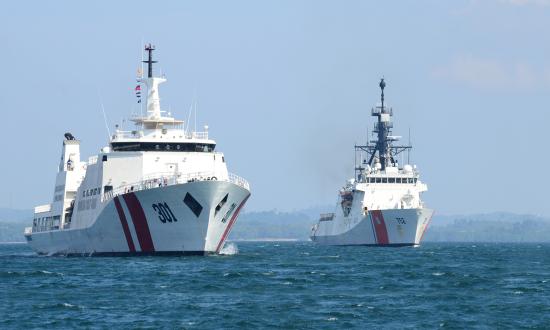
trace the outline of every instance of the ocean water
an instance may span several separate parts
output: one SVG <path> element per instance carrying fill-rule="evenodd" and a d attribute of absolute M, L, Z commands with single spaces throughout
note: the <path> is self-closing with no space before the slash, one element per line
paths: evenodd
<path fill-rule="evenodd" d="M 484 244 L 428 243 L 416 248 L 325 247 L 306 242 L 238 242 L 225 249 L 226 255 L 203 257 L 137 257 L 115 258 L 89 257 L 43 257 L 34 255 L 26 245 L 0 245 L 0 328 L 113 328 L 223 329 L 266 328 L 299 329 L 434 328 L 454 329 L 459 328 L 550 328 L 550 244 Z"/>

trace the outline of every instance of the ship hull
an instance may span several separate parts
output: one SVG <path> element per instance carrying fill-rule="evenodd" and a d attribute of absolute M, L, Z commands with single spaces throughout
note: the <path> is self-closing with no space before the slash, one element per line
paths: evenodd
<path fill-rule="evenodd" d="M 129 256 L 140 255 L 201 255 L 217 253 L 221 250 L 241 209 L 250 195 L 249 191 L 233 183 L 222 181 L 200 181 L 131 192 L 117 196 L 106 202 L 90 225 L 83 228 L 79 228 L 36 232 L 26 236 L 28 244 L 39 254 L 58 255 Z"/>
<path fill-rule="evenodd" d="M 314 228 L 311 236 L 311 240 L 317 243 L 325 245 L 355 245 L 378 246 L 414 246 L 419 245 L 433 215 L 433 210 L 424 208 L 416 209 L 404 209 L 370 210 L 366 216 L 345 218 L 343 217 L 337 217 L 329 221 L 322 221 Z"/>

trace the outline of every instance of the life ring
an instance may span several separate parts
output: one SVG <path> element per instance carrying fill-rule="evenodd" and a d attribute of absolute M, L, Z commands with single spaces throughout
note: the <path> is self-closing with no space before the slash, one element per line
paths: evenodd
<path fill-rule="evenodd" d="M 214 176 L 210 178 L 212 179 L 210 180 L 217 181 L 217 177 L 215 176 Z"/>

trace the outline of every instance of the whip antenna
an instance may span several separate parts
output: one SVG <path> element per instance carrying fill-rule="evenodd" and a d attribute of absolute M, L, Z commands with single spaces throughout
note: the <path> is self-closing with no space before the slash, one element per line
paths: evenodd
<path fill-rule="evenodd" d="M 98 88 L 98 95 L 102 112 L 105 125 L 108 135 L 108 140 L 110 140 L 111 136 L 108 124 L 108 122 L 104 106 L 102 99 L 101 94 Z"/>

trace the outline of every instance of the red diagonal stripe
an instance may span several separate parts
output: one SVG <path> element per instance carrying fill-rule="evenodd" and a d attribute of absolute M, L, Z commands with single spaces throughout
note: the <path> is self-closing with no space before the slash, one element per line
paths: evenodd
<path fill-rule="evenodd" d="M 383 215 L 381 210 L 373 210 L 372 212 L 374 228 L 375 228 L 377 239 L 377 243 L 380 244 L 389 244 L 389 242 L 387 230 Z"/>
<path fill-rule="evenodd" d="M 432 216 L 431 214 L 429 221 L 428 219 L 428 222 L 424 228 L 424 229 L 419 240 L 419 244 L 422 240 L 424 235 L 427 230 L 433 216 L 433 214 L 436 212 L 432 212 Z"/>
<path fill-rule="evenodd" d="M 226 228 L 218 245 L 216 251 L 218 253 L 222 247 L 223 244 L 230 231 L 237 216 L 247 200 L 250 196 L 250 193 L 243 201 L 239 206 L 235 212 L 234 212 L 232 217 Z"/>
<path fill-rule="evenodd" d="M 114 202 L 120 221 L 127 241 L 128 247 L 130 252 L 134 252 L 136 251 L 126 218 L 118 197 L 118 196 L 114 198 Z"/>
<path fill-rule="evenodd" d="M 144 211 L 139 201 L 135 195 L 135 193 L 130 193 L 123 195 L 123 197 L 127 205 L 131 215 L 142 252 L 154 252 L 155 250 L 154 246 Z"/>

